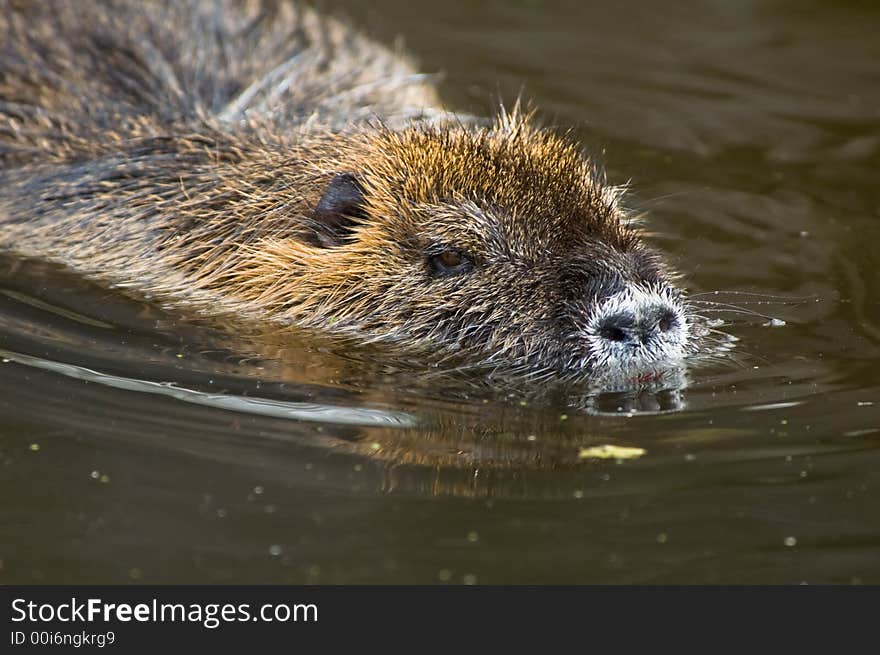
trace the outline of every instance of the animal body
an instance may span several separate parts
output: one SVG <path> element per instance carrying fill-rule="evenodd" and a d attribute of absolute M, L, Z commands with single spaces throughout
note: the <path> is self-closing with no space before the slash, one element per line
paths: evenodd
<path fill-rule="evenodd" d="M 679 360 L 695 348 L 692 316 L 659 257 L 642 239 L 598 165 L 573 142 L 541 128 L 519 110 L 503 112 L 491 122 L 477 123 L 445 112 L 432 85 L 404 56 L 369 40 L 345 24 L 289 2 L 232 0 L 72 1 L 23 2 L 0 0 L 0 248 L 61 263 L 88 277 L 166 305 L 207 314 L 235 313 L 250 320 L 317 329 L 418 350 L 430 362 L 452 356 L 516 374 L 579 377 L 600 371 L 639 372 Z"/>

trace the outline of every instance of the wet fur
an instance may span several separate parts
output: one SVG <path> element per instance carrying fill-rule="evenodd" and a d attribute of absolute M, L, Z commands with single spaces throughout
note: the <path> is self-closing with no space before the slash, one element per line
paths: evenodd
<path fill-rule="evenodd" d="M 628 225 L 615 188 L 608 186 L 601 170 L 569 140 L 542 129 L 519 111 L 503 112 L 491 126 L 468 125 L 442 110 L 433 89 L 406 59 L 370 41 L 339 22 L 283 2 L 0 2 L 0 247 L 59 262 L 90 277 L 175 306 L 191 307 L 205 314 L 234 313 L 264 321 L 309 327 L 422 348 L 431 361 L 458 356 L 518 372 L 557 374 L 590 366 L 591 358 L 577 331 L 594 305 L 631 285 L 665 285 L 663 263 Z M 352 175 L 363 190 L 362 215 L 350 217 L 351 230 L 336 241 L 321 241 L 317 210 L 328 187 L 339 174 Z M 445 277 L 433 274 L 428 264 L 432 253 L 449 247 L 466 251 L 475 262 L 472 274 Z"/>

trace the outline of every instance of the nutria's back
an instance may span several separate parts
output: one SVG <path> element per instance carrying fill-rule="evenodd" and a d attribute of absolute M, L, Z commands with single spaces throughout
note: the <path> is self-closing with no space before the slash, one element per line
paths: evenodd
<path fill-rule="evenodd" d="M 433 362 L 455 357 L 512 372 L 580 376 L 597 368 L 634 373 L 677 361 L 693 348 L 692 321 L 678 292 L 667 283 L 663 264 L 629 226 L 617 192 L 577 146 L 537 127 L 519 112 L 503 113 L 492 125 L 476 127 L 442 113 L 432 88 L 405 60 L 333 20 L 283 2 L 72 2 L 22 3 L 0 0 L 0 247 L 61 262 L 93 278 L 202 313 L 235 312 L 262 321 L 300 325 L 418 348 Z"/>

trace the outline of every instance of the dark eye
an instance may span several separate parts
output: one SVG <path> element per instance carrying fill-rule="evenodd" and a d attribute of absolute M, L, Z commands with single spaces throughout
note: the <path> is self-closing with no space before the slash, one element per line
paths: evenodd
<path fill-rule="evenodd" d="M 452 249 L 447 249 L 429 256 L 429 265 L 433 273 L 444 276 L 468 272 L 473 269 L 473 263 L 469 257 L 464 253 L 458 250 Z"/>

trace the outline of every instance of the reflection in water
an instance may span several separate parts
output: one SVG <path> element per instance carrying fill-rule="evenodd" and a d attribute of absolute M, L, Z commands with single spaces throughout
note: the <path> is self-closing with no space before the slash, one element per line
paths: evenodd
<path fill-rule="evenodd" d="M 679 378 L 673 383 L 665 382 L 661 385 L 638 389 L 612 392 L 601 391 L 583 398 L 581 407 L 588 413 L 600 415 L 620 415 L 631 416 L 637 414 L 660 414 L 681 411 L 686 407 L 682 391 L 686 386 L 687 377 L 685 371 L 676 371 L 674 377 Z"/>

